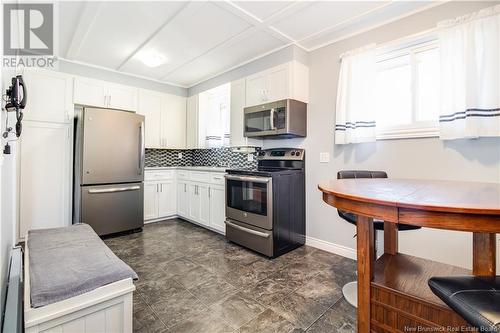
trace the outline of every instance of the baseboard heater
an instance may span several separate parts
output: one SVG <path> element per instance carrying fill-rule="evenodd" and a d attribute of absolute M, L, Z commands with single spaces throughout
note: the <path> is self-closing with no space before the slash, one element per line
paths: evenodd
<path fill-rule="evenodd" d="M 11 256 L 8 280 L 4 317 L 2 329 L 2 333 L 23 333 L 23 309 L 22 305 L 23 293 L 23 272 L 22 251 L 21 247 L 15 247 L 12 251 Z"/>

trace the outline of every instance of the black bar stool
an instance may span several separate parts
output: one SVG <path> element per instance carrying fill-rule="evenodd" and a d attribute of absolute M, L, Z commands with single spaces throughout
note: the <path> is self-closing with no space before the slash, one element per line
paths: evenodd
<path fill-rule="evenodd" d="M 461 316 L 471 325 L 477 328 L 481 332 L 500 332 L 500 276 L 492 277 L 464 276 L 454 276 L 452 277 L 432 277 L 428 282 L 430 288 L 440 299 Z"/>
<path fill-rule="evenodd" d="M 383 171 L 349 170 L 342 170 L 337 173 L 337 179 L 348 179 L 371 178 L 388 178 L 387 173 Z M 355 307 L 357 307 L 357 281 L 352 281 L 343 286 L 342 291 L 344 296 L 348 303 L 349 303 Z M 357 223 L 357 216 L 354 214 L 340 210 L 338 210 L 339 216 L 351 224 L 356 225 Z M 421 227 L 409 225 L 402 224 L 398 224 L 398 231 L 414 230 L 422 228 Z M 378 220 L 374 220 L 374 230 L 384 230 L 384 221 Z"/>

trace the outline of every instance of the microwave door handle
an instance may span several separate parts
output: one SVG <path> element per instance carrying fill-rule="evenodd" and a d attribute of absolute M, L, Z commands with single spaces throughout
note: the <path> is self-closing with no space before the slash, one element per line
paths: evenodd
<path fill-rule="evenodd" d="M 271 108 L 270 113 L 270 128 L 271 130 L 275 130 L 276 128 L 274 122 L 275 109 L 273 108 Z"/>

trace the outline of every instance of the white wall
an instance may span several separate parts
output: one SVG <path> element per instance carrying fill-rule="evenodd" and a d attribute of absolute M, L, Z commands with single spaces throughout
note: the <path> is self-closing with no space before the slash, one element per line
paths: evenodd
<path fill-rule="evenodd" d="M 390 177 L 405 178 L 438 179 L 492 182 L 500 182 L 500 138 L 472 140 L 460 140 L 444 142 L 436 138 L 379 141 L 372 144 L 362 144 L 343 146 L 333 144 L 334 115 L 337 85 L 340 64 L 338 60 L 341 53 L 373 42 L 381 43 L 430 29 L 436 26 L 436 22 L 468 13 L 494 4 L 490 2 L 450 2 L 445 4 L 322 48 L 310 53 L 309 57 L 310 75 L 310 102 L 308 106 L 308 138 L 276 141 L 267 140 L 264 144 L 265 148 L 283 146 L 299 146 L 306 149 L 307 214 L 307 236 L 324 241 L 328 245 L 344 254 L 354 254 L 355 242 L 355 228 L 338 217 L 336 210 L 322 201 L 321 193 L 317 189 L 318 183 L 336 177 L 336 171 L 343 169 L 375 169 L 387 171 Z M 465 267 L 471 267 L 471 234 L 465 233 L 426 229 L 400 233 L 400 252 L 410 254 Z M 319 152 L 328 152 L 332 155 L 330 163 L 319 163 Z M 500 243 L 497 256 L 500 260 Z"/>
<path fill-rule="evenodd" d="M 15 242 L 15 202 L 14 198 L 15 194 L 16 179 L 15 164 L 15 154 L 16 142 L 10 144 L 13 150 L 11 155 L 3 155 L 2 151 L 4 146 L 5 141 L 2 137 L 0 148 L 0 314 L 3 313 L 7 280 L 7 276 L 10 259 L 11 250 Z M 4 92 L 6 88 L 4 82 L 12 76 L 12 73 L 2 71 L 0 75 L 0 81 L 1 91 Z M 5 112 L 2 111 L 0 117 L 0 132 L 4 131 L 5 117 Z M 12 121 L 10 126 L 13 126 Z"/>

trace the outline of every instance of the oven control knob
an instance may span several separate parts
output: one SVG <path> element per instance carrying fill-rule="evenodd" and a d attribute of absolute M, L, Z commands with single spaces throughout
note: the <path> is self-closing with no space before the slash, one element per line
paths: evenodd
<path fill-rule="evenodd" d="M 262 150 L 260 153 L 259 151 L 259 156 L 264 156 L 265 154 L 264 150 L 263 152 Z"/>
<path fill-rule="evenodd" d="M 295 151 L 292 151 L 291 154 L 293 156 L 295 156 Z"/>
<path fill-rule="evenodd" d="M 296 156 L 300 156 L 301 152 L 300 151 L 296 151 L 295 154 Z"/>

